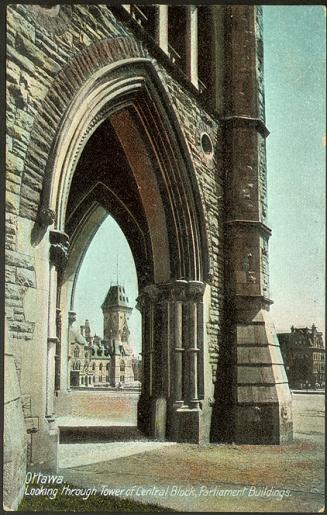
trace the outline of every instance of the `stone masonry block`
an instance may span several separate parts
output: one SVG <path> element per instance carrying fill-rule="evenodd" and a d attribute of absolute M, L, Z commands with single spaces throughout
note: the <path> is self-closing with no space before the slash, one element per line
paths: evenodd
<path fill-rule="evenodd" d="M 12 252 L 8 251 L 5 256 L 5 259 L 6 265 L 9 265 L 34 271 L 33 261 L 29 256 L 16 252 Z"/>
<path fill-rule="evenodd" d="M 6 165 L 7 169 L 19 174 L 21 174 L 24 168 L 24 163 L 23 159 L 19 158 L 14 154 L 11 152 L 7 152 L 6 159 Z"/>
<path fill-rule="evenodd" d="M 17 269 L 16 282 L 19 286 L 20 285 L 27 287 L 36 287 L 36 281 L 35 272 L 36 271 L 28 269 L 21 268 Z"/>
<path fill-rule="evenodd" d="M 252 366 L 238 365 L 237 378 L 238 384 L 247 384 L 251 383 L 256 384 L 269 384 L 273 385 L 276 383 L 287 383 L 287 378 L 284 367 L 283 365 L 264 365 Z"/>
<path fill-rule="evenodd" d="M 249 346 L 244 345 L 238 346 L 237 353 L 237 359 L 239 364 L 252 364 L 256 363 L 261 364 L 268 364 L 272 363 L 277 364 L 283 364 L 283 360 L 279 346 Z"/>

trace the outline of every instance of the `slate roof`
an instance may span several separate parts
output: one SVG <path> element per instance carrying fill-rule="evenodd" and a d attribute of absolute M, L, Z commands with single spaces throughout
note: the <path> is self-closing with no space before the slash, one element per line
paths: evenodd
<path fill-rule="evenodd" d="M 101 310 L 111 307 L 115 306 L 116 307 L 129 307 L 128 304 L 129 300 L 127 296 L 126 297 L 125 289 L 123 286 L 119 285 L 113 285 L 115 286 L 111 286 L 101 307 L 103 309 Z"/>

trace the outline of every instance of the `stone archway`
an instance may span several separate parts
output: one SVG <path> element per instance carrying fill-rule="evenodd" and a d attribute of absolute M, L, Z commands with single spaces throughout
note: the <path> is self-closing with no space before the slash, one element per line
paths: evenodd
<path fill-rule="evenodd" d="M 58 324 L 58 312 L 65 321 L 68 315 L 68 301 L 56 287 L 67 279 L 66 260 L 69 264 L 69 236 L 79 233 L 79 223 L 69 230 L 70 194 L 78 162 L 88 141 L 104 123 L 109 122 L 115 133 L 129 166 L 138 195 L 134 200 L 134 210 L 143 211 L 142 233 L 145 241 L 144 253 L 138 247 L 136 263 L 141 290 L 139 304 L 142 315 L 142 350 L 144 358 L 144 382 L 139 407 L 139 427 L 148 434 L 157 438 L 198 442 L 209 438 L 204 405 L 205 392 L 204 355 L 204 314 L 203 297 L 209 272 L 207 242 L 194 172 L 186 145 L 176 119 L 150 61 L 146 59 L 132 59 L 105 66 L 83 85 L 62 118 L 55 143 L 50 153 L 38 224 L 38 231 L 44 226 L 44 213 L 54 214 L 54 230 L 50 231 L 50 284 L 48 360 L 48 417 L 53 410 L 52 387 L 56 375 L 52 366 L 55 354 L 60 354 L 61 372 L 66 363 L 60 343 L 64 337 L 63 324 Z M 98 202 L 99 191 L 109 190 L 117 200 L 113 205 L 124 204 L 121 192 L 113 191 L 106 178 L 81 191 L 85 198 L 95 195 L 94 200 Z M 78 267 L 78 258 L 72 270 L 74 275 Z M 83 205 L 83 199 L 79 199 L 76 209 Z M 60 382 L 62 388 L 65 383 L 63 376 Z M 87 208 L 83 215 L 87 217 Z M 133 237 L 130 242 L 133 249 Z"/>

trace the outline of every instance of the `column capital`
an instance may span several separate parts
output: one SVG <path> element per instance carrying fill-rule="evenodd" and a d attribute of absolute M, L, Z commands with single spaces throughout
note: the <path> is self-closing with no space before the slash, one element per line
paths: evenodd
<path fill-rule="evenodd" d="M 49 238 L 50 242 L 50 261 L 56 268 L 60 270 L 64 267 L 66 263 L 68 258 L 69 245 L 69 238 L 67 234 L 63 232 L 54 230 L 50 232 Z"/>
<path fill-rule="evenodd" d="M 205 289 L 205 283 L 198 281 L 189 281 L 181 279 L 179 280 L 170 281 L 163 283 L 150 285 L 143 288 L 137 300 L 138 309 L 142 309 L 146 302 L 163 302 L 167 301 L 176 302 L 186 302 L 192 300 L 201 300 Z"/>

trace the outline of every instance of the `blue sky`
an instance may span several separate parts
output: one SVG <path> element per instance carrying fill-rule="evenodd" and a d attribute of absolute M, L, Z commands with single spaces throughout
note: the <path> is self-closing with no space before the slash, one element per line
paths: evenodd
<path fill-rule="evenodd" d="M 268 190 L 269 224 L 274 232 L 270 240 L 270 275 L 271 297 L 274 301 L 271 311 L 277 330 L 288 330 L 291 325 L 310 325 L 314 322 L 323 331 L 324 324 L 325 202 L 325 118 L 326 108 L 325 104 L 326 14 L 323 6 L 264 6 L 265 79 L 266 101 L 266 123 L 271 133 L 267 140 Z M 137 279 L 131 251 L 121 231 L 112 218 L 108 217 L 99 229 L 84 259 L 77 285 L 75 307 L 81 322 L 88 317 L 93 330 L 102 335 L 102 315 L 100 307 L 111 282 L 116 282 L 116 259 L 119 258 L 119 276 L 124 284 L 130 298 L 134 300 L 137 295 Z M 138 350 L 140 343 L 140 316 L 135 308 L 131 318 L 131 328 Z"/>
<path fill-rule="evenodd" d="M 325 99 L 326 21 L 326 12 L 323 6 L 264 6 L 266 122 L 271 133 L 267 140 L 268 190 L 268 205 L 269 219 L 273 234 L 270 240 L 270 272 L 271 296 L 274 301 L 271 311 L 277 330 L 289 329 L 290 325 L 311 325 L 314 321 L 320 329 L 324 330 L 325 198 L 325 160 L 326 144 L 323 139 L 326 133 L 325 117 L 326 111 Z"/>

